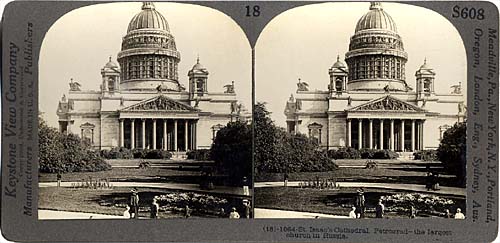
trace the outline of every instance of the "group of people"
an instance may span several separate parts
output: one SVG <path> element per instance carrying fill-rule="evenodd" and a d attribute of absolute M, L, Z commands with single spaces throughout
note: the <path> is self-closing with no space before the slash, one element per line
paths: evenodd
<path fill-rule="evenodd" d="M 122 213 L 125 218 L 135 219 L 139 219 L 139 196 L 138 192 L 136 188 L 131 190 L 131 194 L 129 203 L 126 207 L 126 210 Z M 150 218 L 154 219 L 158 218 L 159 209 L 160 207 L 158 202 L 160 197 L 154 195 L 152 203 L 150 206 Z M 236 208 L 237 207 L 232 207 L 229 215 L 225 215 L 224 209 L 221 207 L 221 215 L 228 217 L 231 219 L 238 219 L 241 217 Z M 249 200 L 245 199 L 243 200 L 244 214 L 244 218 L 250 218 L 251 208 Z M 192 209 L 187 204 L 184 209 L 184 218 L 191 218 Z"/>
<path fill-rule="evenodd" d="M 357 190 L 357 194 L 355 198 L 355 202 L 354 205 L 349 213 L 349 218 L 365 218 L 366 205 L 365 204 L 364 190 L 361 188 Z M 385 207 L 382 202 L 382 200 L 379 200 L 377 205 L 375 207 L 375 217 L 378 218 L 383 218 L 384 216 Z"/>

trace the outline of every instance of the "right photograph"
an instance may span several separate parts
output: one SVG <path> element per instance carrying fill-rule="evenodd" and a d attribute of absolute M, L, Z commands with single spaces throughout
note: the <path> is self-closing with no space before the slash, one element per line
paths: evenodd
<path fill-rule="evenodd" d="M 313 4 L 292 9 L 275 17 L 260 34 L 255 50 L 256 69 L 254 116 L 255 129 L 254 188 L 255 218 L 437 218 L 466 219 L 466 179 L 467 65 L 465 48 L 458 32 L 452 24 L 440 14 L 425 8 L 406 4 L 373 2 Z"/>

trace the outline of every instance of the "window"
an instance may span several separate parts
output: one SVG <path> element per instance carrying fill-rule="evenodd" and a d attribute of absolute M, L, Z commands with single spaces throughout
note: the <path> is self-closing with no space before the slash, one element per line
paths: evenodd
<path fill-rule="evenodd" d="M 310 138 L 320 144 L 322 143 L 322 138 L 321 140 L 322 134 L 322 127 L 324 126 L 315 122 L 309 125 L 308 124 L 309 134 L 309 138 Z"/>

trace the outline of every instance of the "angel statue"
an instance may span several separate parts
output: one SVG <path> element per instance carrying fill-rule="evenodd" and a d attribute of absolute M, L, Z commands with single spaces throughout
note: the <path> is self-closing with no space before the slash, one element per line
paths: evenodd
<path fill-rule="evenodd" d="M 72 77 L 70 80 L 69 87 L 70 85 L 70 91 L 80 91 L 81 84 L 78 84 L 80 83 L 74 81 Z"/>
<path fill-rule="evenodd" d="M 299 77 L 298 81 L 300 81 L 297 84 L 297 91 L 309 91 L 309 87 L 308 83 L 304 82 L 303 83 Z"/>

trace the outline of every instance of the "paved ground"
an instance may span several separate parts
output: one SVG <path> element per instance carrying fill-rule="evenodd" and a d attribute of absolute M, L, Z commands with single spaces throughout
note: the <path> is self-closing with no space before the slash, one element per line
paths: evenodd
<path fill-rule="evenodd" d="M 377 183 L 355 182 L 336 182 L 341 187 L 349 187 L 360 188 L 358 187 L 367 188 L 379 188 L 386 189 L 403 190 L 435 194 L 445 195 L 464 196 L 466 191 L 465 188 L 449 187 L 441 187 L 441 190 L 435 191 L 427 191 L 425 185 L 415 184 L 406 184 L 384 183 Z M 264 187 L 282 187 L 284 182 L 257 182 L 254 186 L 255 188 Z M 299 181 L 289 181 L 287 186 L 298 187 L 299 185 Z"/>
<path fill-rule="evenodd" d="M 181 190 L 197 192 L 214 193 L 237 196 L 245 196 L 243 192 L 243 187 L 237 187 L 217 186 L 212 190 L 206 190 L 200 189 L 198 184 L 172 183 L 158 183 L 136 182 L 111 182 L 112 187 L 130 187 L 145 188 L 166 189 Z M 38 184 L 40 188 L 47 187 L 56 187 L 58 182 L 42 182 Z M 61 182 L 61 187 L 73 187 L 73 185 L 76 185 L 80 182 Z"/>
<path fill-rule="evenodd" d="M 73 212 L 66 211 L 44 210 L 38 210 L 38 218 L 41 220 L 73 219 L 129 219 L 122 216 L 89 213 Z M 267 209 L 255 208 L 255 217 L 258 218 L 348 218 L 345 216 L 341 216 L 316 213 L 302 212 L 281 210 Z"/>
<path fill-rule="evenodd" d="M 98 214 L 92 213 L 70 212 L 66 211 L 44 210 L 38 210 L 38 218 L 42 220 L 68 219 L 127 219 L 126 217 L 113 215 Z"/>
<path fill-rule="evenodd" d="M 254 210 L 255 218 L 349 218 L 346 216 L 331 215 L 318 213 L 302 212 L 295 211 L 279 210 L 271 209 L 255 208 Z"/>

